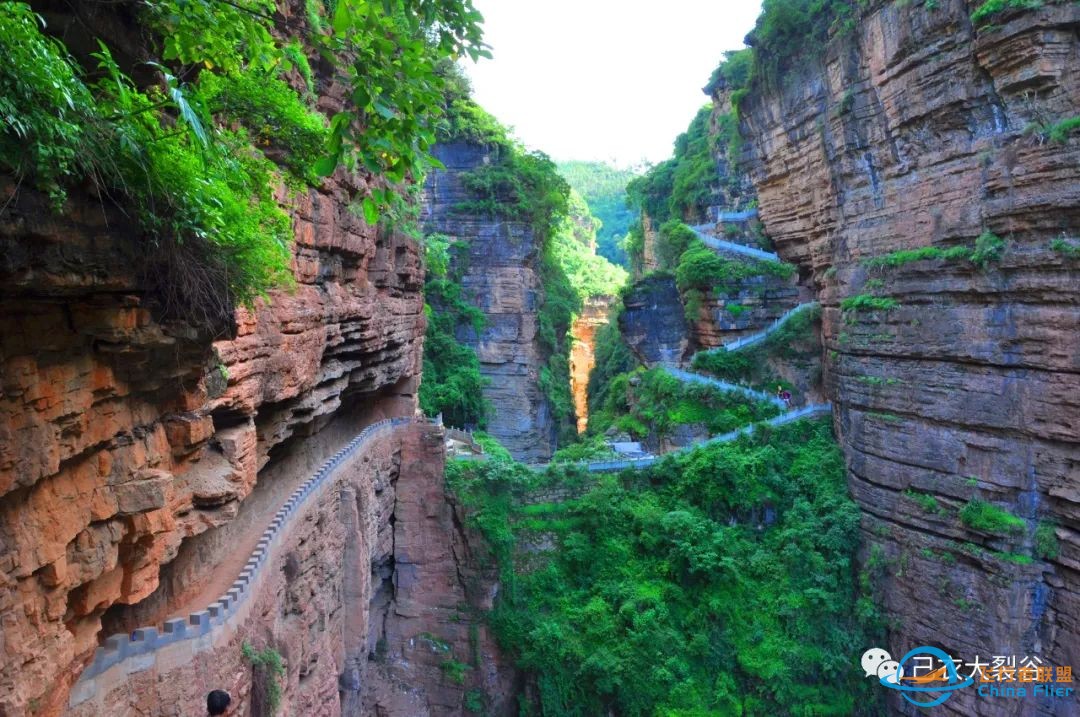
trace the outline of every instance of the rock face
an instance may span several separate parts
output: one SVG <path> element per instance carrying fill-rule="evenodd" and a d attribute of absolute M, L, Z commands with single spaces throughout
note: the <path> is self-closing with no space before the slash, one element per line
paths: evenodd
<path fill-rule="evenodd" d="M 650 216 L 643 211 L 641 217 L 643 234 L 642 259 L 640 270 L 642 276 L 652 273 L 660 269 L 661 264 L 658 253 L 657 247 L 659 239 L 658 230 Z"/>
<path fill-rule="evenodd" d="M 587 301 L 571 326 L 570 376 L 571 390 L 574 400 L 578 433 L 584 433 L 588 424 L 588 385 L 590 373 L 595 365 L 595 335 L 598 328 L 607 324 L 612 301 L 612 297 L 598 297 Z"/>
<path fill-rule="evenodd" d="M 984 30 L 974 30 L 968 16 L 976 3 L 947 0 L 930 5 L 872 2 L 851 36 L 836 38 L 823 58 L 799 61 L 785 76 L 781 91 L 755 88 L 739 107 L 762 218 L 782 257 L 812 276 L 822 304 L 827 384 L 848 463 L 851 492 L 862 507 L 865 544 L 888 560 L 880 595 L 891 626 L 887 644 L 894 655 L 922 645 L 936 645 L 965 660 L 992 655 L 1037 655 L 1048 665 L 1075 665 L 1080 659 L 1080 445 L 1077 432 L 1080 388 L 1080 286 L 1077 260 L 1050 242 L 1080 236 L 1080 141 L 1051 142 L 1028 126 L 1045 126 L 1076 115 L 1080 104 L 1080 8 L 1069 2 L 1006 15 Z M 871 272 L 862 261 L 907 248 L 971 246 L 987 230 L 1006 240 L 1001 256 L 978 265 L 964 259 L 926 259 Z M 938 709 L 949 715 L 1074 714 L 1075 702 L 980 698 L 974 690 L 961 690 Z M 1024 521 L 1020 531 L 997 536 L 962 522 L 958 510 L 974 498 L 996 504 Z M 897 301 L 892 310 L 840 311 L 842 298 L 871 293 Z M 913 715 L 917 709 L 890 694 L 892 711 Z"/>
<path fill-rule="evenodd" d="M 378 434 L 336 471 L 333 480 L 292 518 L 264 571 L 264 577 L 231 626 L 223 626 L 205 643 L 181 643 L 158 649 L 138 672 L 121 664 L 76 687 L 74 704 L 64 711 L 73 717 L 122 714 L 200 715 L 208 689 L 226 689 L 235 698 L 237 714 L 267 714 L 266 678 L 243 657 L 242 644 L 281 655 L 284 667 L 280 713 L 310 715 L 407 715 L 411 717 L 461 714 L 468 694 L 493 715 L 516 714 L 508 704 L 515 675 L 500 668 L 498 652 L 485 628 L 473 617 L 492 597 L 491 576 L 462 567 L 471 559 L 470 537 L 458 523 L 460 517 L 443 492 L 443 429 L 424 423 L 415 423 Z M 279 466 L 289 473 L 272 477 L 295 483 L 315 469 L 321 458 L 350 438 L 354 416 L 346 416 L 296 448 Z M 208 558 L 227 561 L 235 546 L 229 541 L 203 542 L 200 548 Z M 456 672 L 445 665 L 461 662 Z"/>
<path fill-rule="evenodd" d="M 494 715 L 516 715 L 516 673 L 506 665 L 481 615 L 490 610 L 498 588 L 495 568 L 479 569 L 480 564 L 495 565 L 481 537 L 466 529 L 464 509 L 445 494 L 443 431 L 414 431 L 403 446 L 401 470 L 410 480 L 397 482 L 391 548 L 374 565 L 370 610 L 366 623 L 368 667 L 366 676 L 360 676 L 362 709 L 356 713 L 344 704 L 343 714 L 378 715 L 382 717 L 411 717 L 425 715 L 460 715 L 465 710 Z"/>
<path fill-rule="evenodd" d="M 783 314 L 796 306 L 800 292 L 791 280 L 771 275 L 760 275 L 727 283 L 716 287 L 706 295 L 696 299 L 698 307 L 695 317 L 688 325 L 691 351 L 718 347 L 747 335 L 754 334 L 770 326 Z M 683 302 L 688 304 L 688 299 L 684 294 Z"/>
<path fill-rule="evenodd" d="M 185 541 L 231 521 L 262 475 L 292 441 L 318 433 L 343 407 L 367 405 L 365 419 L 412 413 L 422 340 L 422 269 L 415 243 L 405 237 L 380 235 L 347 212 L 348 198 L 363 185 L 345 179 L 300 198 L 295 210 L 295 290 L 274 292 L 268 301 L 237 313 L 235 338 L 214 342 L 182 324 L 157 322 L 155 302 L 132 267 L 137 266 L 138 232 L 90 198 L 73 197 L 63 215 L 52 215 L 41 197 L 23 188 L 11 202 L 13 186 L 3 185 L 5 206 L 0 226 L 0 377 L 0 611 L 6 628 L 0 683 L 0 706 L 14 712 L 68 683 L 99 640 L 102 615 L 113 606 L 135 605 L 156 591 L 162 566 L 186 554 Z M 194 577 L 210 567 L 195 560 Z"/>
<path fill-rule="evenodd" d="M 679 364 L 686 355 L 689 342 L 683 306 L 674 279 L 667 275 L 655 274 L 635 283 L 623 298 L 624 309 L 619 318 L 620 332 L 630 349 L 641 362 L 651 366 L 660 363 Z"/>
<path fill-rule="evenodd" d="M 538 312 L 544 296 L 539 273 L 539 242 L 527 223 L 459 212 L 458 205 L 470 199 L 461 182 L 461 175 L 492 160 L 484 146 L 458 143 L 437 146 L 435 154 L 447 169 L 430 172 L 425 186 L 423 219 L 428 233 L 437 232 L 468 243 L 467 255 L 457 257 L 455 269 L 461 272 L 464 298 L 482 310 L 488 322 L 480 335 L 465 327 L 458 339 L 476 349 L 483 376 L 490 381 L 483 394 L 490 405 L 489 431 L 520 461 L 543 461 L 553 453 L 558 432 L 546 398 L 539 387 L 540 372 L 547 359 L 538 336 Z"/>
<path fill-rule="evenodd" d="M 0 714 L 18 714 L 45 701 L 58 706 L 106 630 L 125 629 L 143 617 L 160 618 L 214 586 L 212 546 L 242 532 L 231 523 L 259 511 L 243 508 L 249 497 L 272 503 L 278 487 L 295 477 L 280 462 L 345 414 L 352 418 L 341 432 L 354 434 L 369 421 L 414 413 L 424 328 L 421 260 L 414 240 L 366 225 L 348 209 L 353 198 L 366 192 L 371 178 L 340 173 L 321 187 L 288 198 L 294 225 L 294 288 L 275 292 L 252 307 L 237 310 L 230 336 L 211 336 L 179 321 L 164 321 L 151 284 L 140 270 L 148 240 L 118 211 L 99 198 L 74 193 L 58 215 L 38 193 L 0 177 L 0 517 L 0 659 Z M 321 105 L 332 109 L 338 87 L 328 84 Z"/>

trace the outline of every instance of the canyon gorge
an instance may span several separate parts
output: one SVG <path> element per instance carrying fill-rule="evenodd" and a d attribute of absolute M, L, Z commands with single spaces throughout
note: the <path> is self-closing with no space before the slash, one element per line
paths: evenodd
<path fill-rule="evenodd" d="M 744 51 L 727 53 L 674 155 L 615 192 L 638 212 L 616 252 L 602 228 L 588 170 L 570 173 L 520 144 L 474 101 L 450 58 L 470 54 L 469 28 L 456 27 L 445 47 L 431 38 L 461 19 L 452 12 L 430 26 L 399 1 L 354 26 L 326 5 L 289 0 L 253 14 L 225 44 L 281 51 L 264 75 L 182 23 L 126 4 L 31 2 L 46 30 L 0 10 L 4 48 L 39 48 L 38 62 L 82 65 L 72 77 L 147 89 L 146 105 L 108 105 L 85 126 L 167 107 L 158 124 L 198 155 L 203 131 L 232 153 L 227 174 L 247 172 L 252 155 L 273 168 L 258 235 L 282 225 L 288 241 L 223 250 L 210 239 L 223 225 L 178 219 L 201 190 L 155 195 L 149 223 L 128 178 L 110 183 L 107 163 L 60 180 L 17 152 L 18 143 L 59 144 L 61 134 L 4 131 L 0 190 L 0 715 L 203 715 L 208 690 L 228 690 L 240 715 L 593 715 L 923 714 L 925 710 L 857 669 L 864 649 L 881 646 L 895 658 L 926 645 L 963 660 L 1033 656 L 1050 667 L 1080 663 L 1080 74 L 1080 6 L 1072 2 L 933 0 L 804 3 L 768 0 Z M 951 692 L 939 715 L 1077 715 L 1076 699 L 990 699 L 972 687 Z M 424 68 L 417 78 L 358 76 L 415 45 Z M 283 276 L 244 295 L 247 261 L 282 251 Z M 0 78 L 0 108 L 31 114 L 15 80 Z M 256 94 L 279 84 L 295 111 L 272 115 Z M 426 172 L 386 158 L 405 155 L 430 133 Z M 258 84 L 219 91 L 195 75 L 241 78 L 250 71 Z M 149 61 L 166 29 L 197 38 Z M 391 107 L 370 90 L 415 81 Z M 94 52 L 98 38 L 114 49 L 118 75 Z M 306 132 L 319 138 L 318 153 L 297 149 Z M 230 269 L 203 281 L 199 262 Z M 401 41 L 379 56 L 378 32 Z M 794 36 L 780 21 L 799 10 Z M 227 14 L 233 3 L 194 3 Z"/>

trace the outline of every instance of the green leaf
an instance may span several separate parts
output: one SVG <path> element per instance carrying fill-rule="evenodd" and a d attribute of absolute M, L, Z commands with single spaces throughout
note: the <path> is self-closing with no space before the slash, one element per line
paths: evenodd
<path fill-rule="evenodd" d="M 322 157 L 313 164 L 313 169 L 317 176 L 323 177 L 327 177 L 333 174 L 338 164 L 338 161 L 336 157 L 331 155 Z"/>
<path fill-rule="evenodd" d="M 374 225 L 377 223 L 379 216 L 379 209 L 375 201 L 370 197 L 364 197 L 362 204 L 363 213 L 365 221 L 370 225 Z"/>

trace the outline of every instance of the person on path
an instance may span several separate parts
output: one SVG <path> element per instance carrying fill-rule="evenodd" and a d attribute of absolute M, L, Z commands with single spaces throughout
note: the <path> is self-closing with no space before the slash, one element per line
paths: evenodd
<path fill-rule="evenodd" d="M 207 712 L 211 717 L 228 715 L 230 706 L 232 702 L 231 697 L 227 691 L 216 689 L 208 693 L 207 698 Z"/>

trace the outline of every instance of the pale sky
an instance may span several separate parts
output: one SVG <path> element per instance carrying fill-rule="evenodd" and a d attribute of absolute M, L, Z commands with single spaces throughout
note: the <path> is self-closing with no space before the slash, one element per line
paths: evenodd
<path fill-rule="evenodd" d="M 685 130 L 698 108 L 709 100 L 701 91 L 726 50 L 740 49 L 760 10 L 760 0 L 474 0 L 485 19 L 485 40 L 492 48 L 495 59 L 465 64 L 478 102 L 514 131 L 529 148 L 541 150 L 558 159 L 607 160 L 625 166 L 646 159 L 655 163 L 670 156 L 675 136 Z"/>

